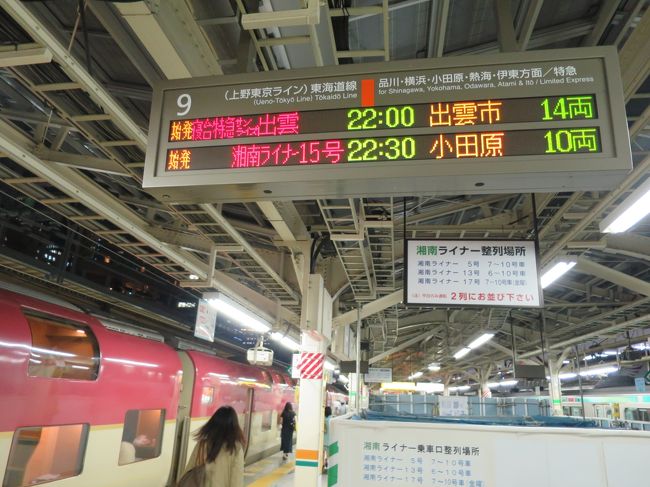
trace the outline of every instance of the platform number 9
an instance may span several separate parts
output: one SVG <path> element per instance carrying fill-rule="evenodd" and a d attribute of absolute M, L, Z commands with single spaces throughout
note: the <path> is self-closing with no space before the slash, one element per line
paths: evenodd
<path fill-rule="evenodd" d="M 190 94 L 181 94 L 177 99 L 177 104 L 180 109 L 177 113 L 178 116 L 184 116 L 190 111 L 192 102 Z"/>

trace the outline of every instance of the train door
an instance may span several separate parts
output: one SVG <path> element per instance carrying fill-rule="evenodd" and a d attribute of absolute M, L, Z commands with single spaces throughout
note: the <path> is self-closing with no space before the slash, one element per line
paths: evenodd
<path fill-rule="evenodd" d="M 606 403 L 601 404 L 594 404 L 594 416 L 598 418 L 602 418 L 611 419 L 613 418 L 613 411 L 611 405 Z"/>
<path fill-rule="evenodd" d="M 247 395 L 246 404 L 244 412 L 243 431 L 244 437 L 246 441 L 246 445 L 244 453 L 246 459 L 249 448 L 251 437 L 251 430 L 253 414 L 254 398 L 254 389 L 250 386 L 247 391 Z"/>

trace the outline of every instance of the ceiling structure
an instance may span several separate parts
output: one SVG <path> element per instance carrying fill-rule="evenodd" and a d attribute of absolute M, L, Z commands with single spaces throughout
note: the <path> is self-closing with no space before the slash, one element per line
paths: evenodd
<path fill-rule="evenodd" d="M 650 335 L 650 220 L 646 219 L 624 234 L 603 235 L 597 224 L 650 175 L 650 3 L 646 0 L 580 0 L 569 2 L 549 0 L 332 0 L 328 2 L 292 0 L 149 0 L 140 2 L 0 0 L 0 178 L 3 191 L 32 200 L 62 221 L 73 223 L 192 293 L 220 290 L 243 301 L 282 330 L 297 335 L 302 292 L 299 276 L 305 265 L 324 276 L 327 288 L 335 298 L 335 324 L 339 330 L 363 317 L 362 339 L 368 341 L 371 364 L 393 366 L 395 379 L 403 378 L 435 361 L 443 368 L 428 377 L 468 377 L 512 358 L 513 344 L 519 359 L 540 363 L 547 357 L 559 357 L 573 346 L 594 349 L 625 343 L 626 334 L 638 342 Z M 141 188 L 152 87 L 160 80 L 350 63 L 587 46 L 614 45 L 619 51 L 634 169 L 615 190 L 549 194 L 450 195 L 397 198 L 358 198 L 227 204 L 179 205 L 158 201 Z M 541 266 L 566 253 L 581 257 L 577 268 L 544 291 L 545 309 L 466 308 L 409 309 L 402 305 L 403 238 L 533 238 L 533 211 L 538 219 Z M 489 344 L 457 361 L 451 355 L 483 328 L 499 332 Z M 109 292 L 76 287 L 74 291 L 142 315 L 144 309 L 123 303 Z M 3 256 L 0 260 L 3 272 L 44 280 L 48 277 Z M 150 312 L 148 317 L 172 328 L 185 329 L 187 325 Z M 305 24 L 290 20 L 298 9 Z"/>

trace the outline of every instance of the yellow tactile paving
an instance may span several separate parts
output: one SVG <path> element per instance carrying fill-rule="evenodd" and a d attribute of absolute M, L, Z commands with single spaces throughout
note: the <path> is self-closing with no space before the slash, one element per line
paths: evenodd
<path fill-rule="evenodd" d="M 271 487 L 277 482 L 290 473 L 294 470 L 294 462 L 288 462 L 277 468 L 270 473 L 258 479 L 247 485 L 250 487 Z"/>

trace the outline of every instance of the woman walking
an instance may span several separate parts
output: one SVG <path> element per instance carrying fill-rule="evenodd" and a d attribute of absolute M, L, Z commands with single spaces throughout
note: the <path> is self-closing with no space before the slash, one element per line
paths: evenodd
<path fill-rule="evenodd" d="M 293 434 L 295 429 L 295 413 L 290 402 L 287 402 L 281 414 L 282 423 L 281 432 L 281 449 L 283 452 L 283 460 L 286 460 L 292 451 Z"/>
<path fill-rule="evenodd" d="M 202 487 L 243 487 L 244 459 L 244 436 L 238 422 L 237 414 L 231 406 L 223 406 L 218 409 L 203 427 L 194 435 L 197 442 L 186 468 L 185 474 L 196 467 L 203 468 Z M 183 485 L 184 476 L 179 484 Z"/>

